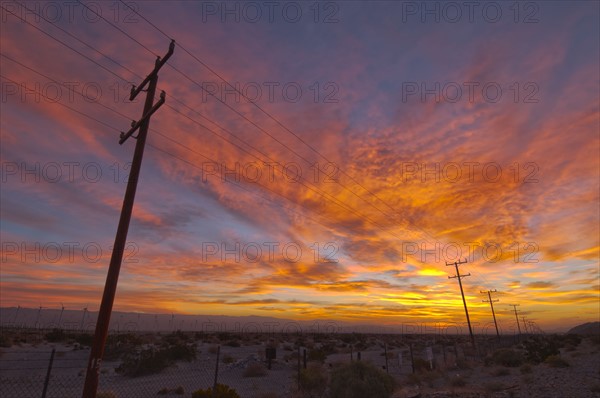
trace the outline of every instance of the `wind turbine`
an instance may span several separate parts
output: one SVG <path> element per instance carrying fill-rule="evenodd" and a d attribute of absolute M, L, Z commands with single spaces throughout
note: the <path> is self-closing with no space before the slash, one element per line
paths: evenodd
<path fill-rule="evenodd" d="M 88 305 L 90 304 L 86 304 L 86 305 L 83 309 L 83 314 L 80 327 L 80 330 L 83 331 L 83 327 L 85 318 L 88 310 Z"/>
<path fill-rule="evenodd" d="M 39 321 L 41 314 L 41 310 L 47 307 L 42 307 L 42 305 L 40 304 L 36 318 L 36 320 L 34 326 L 34 327 L 38 327 L 39 323 Z"/>
<path fill-rule="evenodd" d="M 16 327 L 16 322 L 20 309 L 20 305 L 18 305 L 13 321 L 13 323 Z"/>
<path fill-rule="evenodd" d="M 65 307 L 63 303 L 61 301 L 61 310 L 57 324 L 58 324 L 58 327 L 60 330 L 61 326 L 60 328 L 63 313 L 65 309 Z"/>

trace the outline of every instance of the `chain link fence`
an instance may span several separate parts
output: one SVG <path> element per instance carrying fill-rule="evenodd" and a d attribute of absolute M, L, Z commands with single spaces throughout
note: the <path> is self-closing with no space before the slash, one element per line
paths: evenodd
<path fill-rule="evenodd" d="M 336 340 L 317 344 L 309 348 L 285 344 L 287 348 L 279 350 L 278 356 L 267 370 L 265 346 L 217 348 L 213 343 L 198 347 L 196 358 L 188 362 L 179 361 L 157 373 L 131 377 L 118 372 L 121 360 L 104 360 L 101 368 L 98 388 L 99 398 L 174 396 L 190 396 L 194 391 L 211 387 L 217 382 L 235 389 L 242 398 L 299 397 L 297 375 L 310 361 L 319 360 L 328 371 L 334 368 L 335 364 L 360 360 L 369 362 L 390 374 L 399 382 L 420 369 L 444 369 L 456 367 L 461 361 L 480 362 L 495 349 L 513 344 L 514 338 L 492 339 L 478 342 L 475 348 L 466 341 L 449 340 L 445 341 L 421 337 L 388 343 L 380 342 L 374 346 L 364 347 L 342 344 Z M 4 350 L 0 355 L 0 395 L 4 398 L 58 398 L 81 397 L 84 381 L 89 349 L 61 347 L 53 353 L 45 347 L 29 351 L 24 349 Z M 251 367 L 259 368 L 257 373 L 248 372 Z"/>

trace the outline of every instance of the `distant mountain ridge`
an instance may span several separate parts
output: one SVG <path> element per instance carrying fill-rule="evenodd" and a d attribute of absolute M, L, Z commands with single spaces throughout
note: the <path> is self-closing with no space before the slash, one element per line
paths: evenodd
<path fill-rule="evenodd" d="M 589 322 L 574 327 L 570 329 L 567 333 L 569 334 L 592 335 L 600 334 L 600 322 Z"/>

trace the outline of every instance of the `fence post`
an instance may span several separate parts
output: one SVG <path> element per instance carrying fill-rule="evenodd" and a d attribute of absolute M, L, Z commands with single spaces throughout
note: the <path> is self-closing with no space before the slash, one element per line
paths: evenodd
<path fill-rule="evenodd" d="M 49 362 L 46 376 L 45 380 L 42 394 L 42 398 L 46 398 L 47 390 L 50 378 L 55 353 L 55 349 L 53 347 L 51 354 Z"/>
<path fill-rule="evenodd" d="M 306 369 L 307 367 L 307 351 L 305 348 L 303 351 L 303 368 Z"/>
<path fill-rule="evenodd" d="M 414 357 L 413 352 L 412 343 L 410 343 L 409 346 L 409 348 L 411 359 L 412 372 L 414 375 L 415 371 Z"/>
<path fill-rule="evenodd" d="M 213 388 L 213 396 L 217 395 L 216 394 L 217 385 L 218 381 L 219 361 L 220 355 L 220 345 L 218 345 L 217 348 L 217 356 L 216 361 L 215 372 Z"/>
<path fill-rule="evenodd" d="M 299 345 L 298 347 L 297 364 L 298 382 L 298 389 L 300 392 L 301 388 L 301 349 Z"/>
<path fill-rule="evenodd" d="M 387 350 L 387 344 L 384 344 L 385 361 L 386 365 L 386 371 L 389 375 L 388 357 Z"/>

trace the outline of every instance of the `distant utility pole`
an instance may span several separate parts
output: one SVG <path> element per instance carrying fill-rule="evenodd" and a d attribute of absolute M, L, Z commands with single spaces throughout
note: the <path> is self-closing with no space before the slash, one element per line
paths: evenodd
<path fill-rule="evenodd" d="M 521 305 L 517 304 L 509 304 L 510 307 L 511 305 L 514 309 L 514 312 L 518 328 L 519 334 L 520 335 L 521 335 L 521 331 L 519 322 L 518 315 L 516 307 Z"/>
<path fill-rule="evenodd" d="M 496 331 L 497 333 L 497 337 L 500 338 L 500 335 L 498 327 L 494 309 L 493 304 L 493 302 L 498 302 L 499 300 L 498 299 L 494 300 L 492 300 L 491 293 L 495 293 L 498 291 L 495 289 L 493 290 L 488 290 L 487 292 L 481 291 L 480 292 L 480 293 L 485 294 L 487 293 L 489 300 L 482 300 L 482 302 L 489 302 L 490 304 L 494 322 Z"/>
<path fill-rule="evenodd" d="M 130 95 L 130 102 L 148 85 L 142 118 L 136 122 L 132 122 L 131 129 L 126 133 L 121 133 L 119 144 L 123 144 L 139 128 L 138 136 L 132 136 L 137 140 L 122 208 L 114 245 L 96 325 L 95 333 L 88 363 L 83 393 L 83 398 L 95 398 L 97 390 L 100 367 L 104 351 L 117 284 L 128 232 L 141 165 L 150 118 L 166 100 L 164 90 L 160 96 L 160 100 L 154 105 L 154 100 L 158 78 L 158 72 L 174 52 L 175 42 L 171 41 L 168 52 L 162 59 L 158 56 L 153 70 L 138 87 L 133 86 Z"/>
<path fill-rule="evenodd" d="M 475 342 L 470 321 L 468 310 L 466 302 L 464 295 L 461 279 L 465 277 L 470 276 L 470 273 L 465 275 L 461 275 L 459 271 L 459 267 L 458 266 L 462 264 L 467 263 L 466 258 L 464 261 L 460 261 L 452 263 L 446 262 L 446 266 L 455 266 L 456 274 L 455 276 L 448 276 L 449 279 L 457 278 L 458 280 L 462 298 L 464 306 L 466 317 L 468 325 L 471 342 L 473 347 L 475 347 Z"/>
<path fill-rule="evenodd" d="M 524 316 L 522 316 L 523 325 L 524 325 L 526 335 L 527 334 L 529 334 L 529 331 L 527 325 L 527 321 L 526 321 Z"/>

